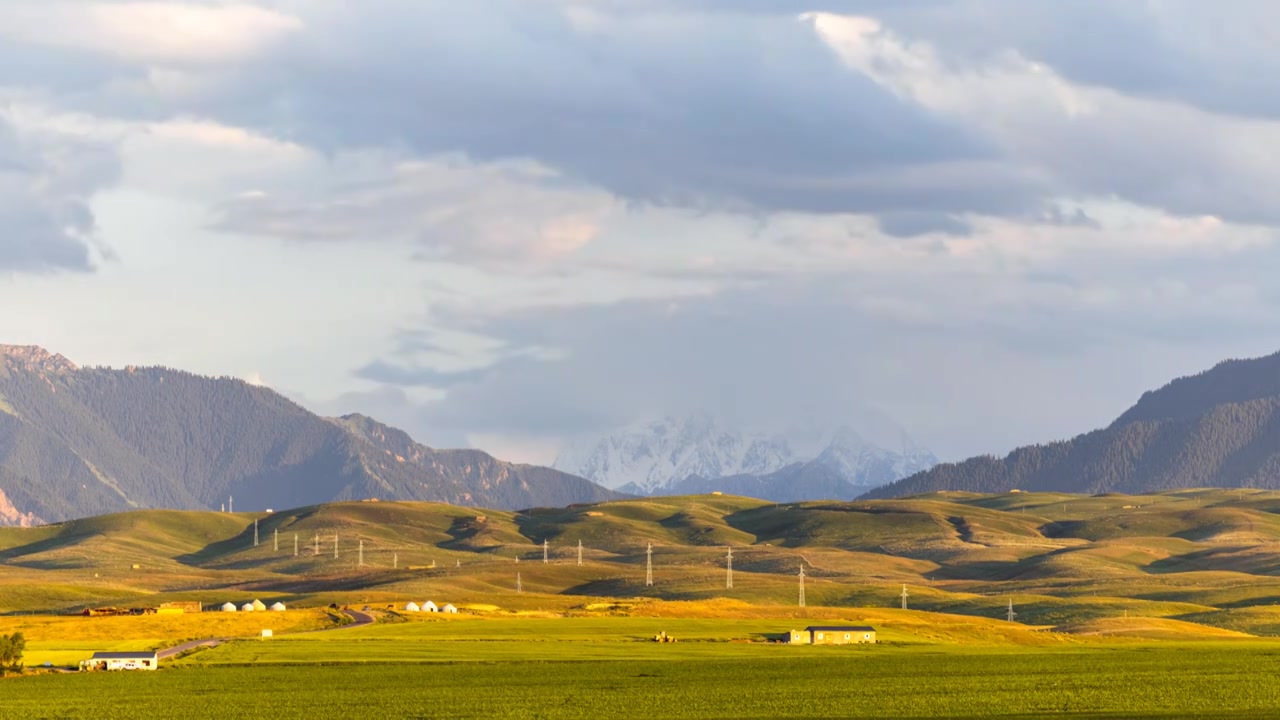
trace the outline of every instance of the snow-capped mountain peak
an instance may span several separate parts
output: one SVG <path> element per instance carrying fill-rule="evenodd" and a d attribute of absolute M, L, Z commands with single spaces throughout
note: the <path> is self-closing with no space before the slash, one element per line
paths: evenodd
<path fill-rule="evenodd" d="M 817 463 L 856 486 L 877 486 L 932 466 L 937 461 L 926 451 L 917 451 L 899 428 L 881 414 L 862 424 L 875 429 L 877 435 L 900 439 L 901 452 L 885 448 L 865 439 L 863 434 L 848 424 L 826 430 L 810 424 L 783 432 L 743 431 L 729 428 L 708 413 L 699 412 L 683 418 L 672 417 L 635 423 L 599 438 L 586 438 L 570 443 L 556 460 L 553 467 L 582 476 L 607 487 L 644 495 L 659 494 L 689 478 L 711 479 L 740 476 L 765 476 L 796 464 Z"/>

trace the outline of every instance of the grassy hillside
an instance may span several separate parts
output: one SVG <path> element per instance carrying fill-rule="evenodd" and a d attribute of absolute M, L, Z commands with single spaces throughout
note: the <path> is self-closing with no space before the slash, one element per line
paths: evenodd
<path fill-rule="evenodd" d="M 995 495 L 940 493 L 898 500 L 776 505 L 730 496 L 651 498 L 515 512 L 407 502 L 356 502 L 319 505 L 271 513 L 134 511 L 33 528 L 0 528 L 0 612 L 71 612 L 98 605 L 147 606 L 171 599 L 195 599 L 210 605 L 270 596 L 304 608 L 340 602 L 401 607 L 407 600 L 453 602 L 480 612 L 566 612 L 615 602 L 623 613 L 647 612 L 648 603 L 737 603 L 744 608 L 789 608 L 816 614 L 820 608 L 897 609 L 905 585 L 909 610 L 966 616 L 1003 624 L 1012 599 L 1018 627 L 1125 636 L 1142 633 L 1184 635 L 1198 627 L 1254 635 L 1280 635 L 1280 492 L 1203 490 L 1137 496 L 1018 493 Z M 797 608 L 800 566 L 805 568 L 808 609 Z M 653 544 L 654 584 L 645 585 L 646 549 Z M 726 588 L 726 551 L 734 548 L 734 587 Z"/>

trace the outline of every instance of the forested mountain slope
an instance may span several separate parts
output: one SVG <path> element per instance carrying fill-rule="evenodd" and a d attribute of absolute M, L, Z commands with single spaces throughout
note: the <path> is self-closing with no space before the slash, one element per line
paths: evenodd
<path fill-rule="evenodd" d="M 134 508 L 216 509 L 232 495 L 236 507 L 247 510 L 372 497 L 513 508 L 605 500 L 617 495 L 578 477 L 548 469 L 501 462 L 478 450 L 440 451 L 415 442 L 404 433 L 359 415 L 336 419 L 320 418 L 271 390 L 228 378 L 209 378 L 167 368 L 83 369 L 42 349 L 0 346 L 0 525 L 49 521 Z"/>
<path fill-rule="evenodd" d="M 1191 487 L 1233 487 L 1280 488 L 1280 354 L 1257 359 L 1226 361 L 1203 373 L 1173 381 L 1161 389 L 1147 393 L 1110 426 L 1062 442 L 1018 448 L 1003 459 L 987 456 L 952 464 L 944 464 L 867 493 L 864 498 L 883 498 L 946 490 L 1002 492 L 1012 489 L 1090 493 L 1113 492 L 1136 493 Z"/>

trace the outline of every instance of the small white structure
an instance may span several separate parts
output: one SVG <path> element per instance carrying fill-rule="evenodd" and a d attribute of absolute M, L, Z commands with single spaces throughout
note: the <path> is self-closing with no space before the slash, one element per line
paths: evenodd
<path fill-rule="evenodd" d="M 457 614 L 459 609 L 452 604 L 447 604 L 442 608 L 441 612 L 449 614 Z"/>
<path fill-rule="evenodd" d="M 267 638 L 273 637 L 273 631 L 270 629 L 264 629 L 260 632 L 262 637 Z"/>
<path fill-rule="evenodd" d="M 264 611 L 267 609 L 265 604 L 256 599 L 252 601 L 252 606 L 255 611 Z"/>
<path fill-rule="evenodd" d="M 221 612 L 237 612 L 237 606 L 231 602 L 227 602 L 221 606 Z"/>
<path fill-rule="evenodd" d="M 410 612 L 420 612 L 420 606 L 413 602 L 409 602 L 404 606 L 404 610 Z"/>
<path fill-rule="evenodd" d="M 80 663 L 81 669 L 94 670 L 156 670 L 158 666 L 158 655 L 153 651 L 148 652 L 95 652 L 91 658 Z"/>
<path fill-rule="evenodd" d="M 276 602 L 270 606 L 270 610 L 273 611 L 282 612 L 286 610 L 286 606 L 281 602 Z"/>
<path fill-rule="evenodd" d="M 253 603 L 246 603 L 241 606 L 240 610 L 244 612 L 253 612 L 255 609 Z"/>
<path fill-rule="evenodd" d="M 430 612 L 434 613 L 439 611 L 438 607 L 435 603 L 431 601 L 427 601 L 420 606 L 423 612 Z"/>

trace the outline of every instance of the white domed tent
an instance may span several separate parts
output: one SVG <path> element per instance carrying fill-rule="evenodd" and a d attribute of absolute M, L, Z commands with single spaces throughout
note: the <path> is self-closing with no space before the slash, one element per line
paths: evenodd
<path fill-rule="evenodd" d="M 270 606 L 270 610 L 275 611 L 281 612 L 286 610 L 286 606 L 281 602 L 276 602 Z"/>
<path fill-rule="evenodd" d="M 252 601 L 253 610 L 258 611 L 266 611 L 266 605 L 259 600 L 256 599 Z"/>
<path fill-rule="evenodd" d="M 240 607 L 241 611 L 248 612 L 253 612 L 255 608 L 252 603 L 246 603 Z"/>
<path fill-rule="evenodd" d="M 231 602 L 227 602 L 221 606 L 221 611 L 226 612 L 236 612 L 237 608 L 235 604 Z"/>
<path fill-rule="evenodd" d="M 409 602 L 404 606 L 404 610 L 410 612 L 419 612 L 420 608 L 417 604 L 413 602 Z"/>
<path fill-rule="evenodd" d="M 433 601 L 428 601 L 421 605 L 421 610 L 424 612 L 430 612 L 434 613 L 439 611 L 438 607 Z"/>
<path fill-rule="evenodd" d="M 458 609 L 452 604 L 447 604 L 442 608 L 441 612 L 451 614 L 458 614 Z"/>

